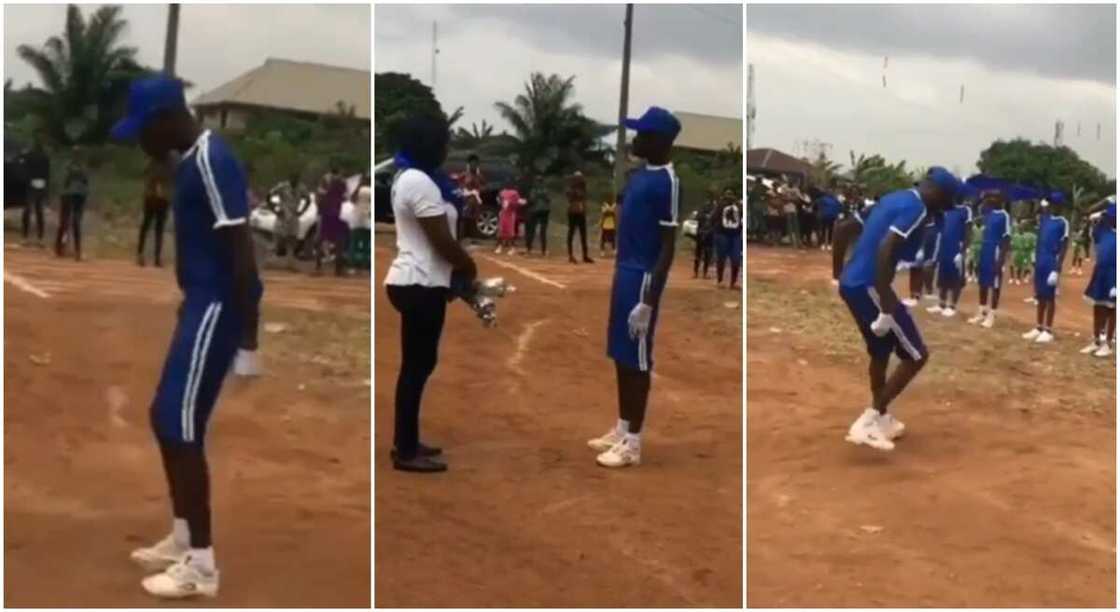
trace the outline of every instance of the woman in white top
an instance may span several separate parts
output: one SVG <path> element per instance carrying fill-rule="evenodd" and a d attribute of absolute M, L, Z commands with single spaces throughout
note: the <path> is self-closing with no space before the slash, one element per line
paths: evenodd
<path fill-rule="evenodd" d="M 436 459 L 442 449 L 421 444 L 419 438 L 419 410 L 424 387 L 437 362 L 438 348 L 454 271 L 457 282 L 473 284 L 477 275 L 475 263 L 455 238 L 458 216 L 452 184 L 440 169 L 447 156 L 449 130 L 441 118 L 415 117 L 406 121 L 397 132 L 398 152 L 395 159 L 400 171 L 394 179 L 391 194 L 396 230 L 398 252 L 384 281 L 391 304 L 402 316 L 402 362 L 396 387 L 394 445 L 391 455 L 395 469 L 416 472 L 446 471 L 446 464 Z"/>

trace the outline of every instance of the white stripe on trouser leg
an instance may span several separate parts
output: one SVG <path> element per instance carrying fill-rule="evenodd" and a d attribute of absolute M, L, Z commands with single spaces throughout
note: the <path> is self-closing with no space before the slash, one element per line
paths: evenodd
<path fill-rule="evenodd" d="M 201 323 L 195 341 L 190 372 L 185 390 L 181 417 L 182 423 L 183 441 L 191 443 L 194 439 L 194 425 L 195 405 L 198 390 L 206 365 L 206 358 L 213 332 L 221 312 L 221 305 L 218 301 L 208 306 Z"/>
<path fill-rule="evenodd" d="M 638 345 L 639 369 L 644 372 L 649 370 L 648 357 L 648 328 L 646 333 L 639 334 L 637 339 Z M 644 303 L 650 288 L 652 277 L 651 273 L 643 273 L 643 277 L 639 297 L 639 303 Z"/>
<path fill-rule="evenodd" d="M 184 387 L 183 396 L 181 406 L 181 429 L 182 435 L 185 441 L 188 431 L 188 410 L 190 394 L 194 380 L 198 374 L 198 359 L 204 333 L 209 321 L 212 316 L 215 305 L 211 304 L 207 308 L 199 325 L 192 349 L 191 358 L 186 383 Z"/>
<path fill-rule="evenodd" d="M 891 331 L 902 346 L 915 360 L 921 360 L 921 354 L 906 335 L 896 321 L 892 317 Z M 869 296 L 876 308 L 882 311 L 878 294 L 874 287 L 867 287 Z"/>

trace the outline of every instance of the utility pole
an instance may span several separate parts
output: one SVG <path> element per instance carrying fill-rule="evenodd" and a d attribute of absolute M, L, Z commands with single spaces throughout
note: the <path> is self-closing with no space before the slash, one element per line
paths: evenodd
<path fill-rule="evenodd" d="M 747 98 L 746 103 L 746 115 L 747 127 L 746 132 L 747 136 L 746 149 L 749 151 L 754 138 L 756 110 L 754 87 L 754 68 L 753 64 L 748 64 Z"/>
<path fill-rule="evenodd" d="M 625 175 L 627 156 L 626 147 L 626 129 L 624 123 L 628 113 L 628 97 L 630 70 L 633 4 L 629 2 L 626 6 L 624 26 L 624 40 L 619 111 L 615 158 L 614 179 L 613 185 L 614 193 L 618 193 L 622 188 Z"/>
<path fill-rule="evenodd" d="M 179 22 L 180 4 L 173 3 L 168 5 L 168 12 L 165 41 L 164 60 L 163 71 L 167 76 L 175 76 L 178 30 Z"/>

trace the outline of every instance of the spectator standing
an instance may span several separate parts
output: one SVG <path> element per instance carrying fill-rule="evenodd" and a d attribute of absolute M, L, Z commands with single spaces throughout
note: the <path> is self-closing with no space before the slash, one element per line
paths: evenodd
<path fill-rule="evenodd" d="M 28 180 L 27 195 L 22 217 L 22 236 L 25 243 L 29 243 L 31 219 L 33 214 L 36 222 L 37 247 L 44 247 L 44 207 L 48 198 L 50 182 L 50 158 L 44 148 L 41 135 L 36 134 L 33 146 L 26 152 L 24 162 Z"/>
<path fill-rule="evenodd" d="M 60 221 L 56 239 L 55 249 L 56 255 L 60 257 L 64 256 L 64 241 L 68 232 L 72 235 L 76 261 L 82 261 L 81 241 L 82 237 L 81 230 L 84 212 L 90 189 L 90 177 L 82 159 L 82 153 L 79 147 L 75 146 L 72 150 L 72 156 L 65 172 L 60 200 L 61 204 Z"/>

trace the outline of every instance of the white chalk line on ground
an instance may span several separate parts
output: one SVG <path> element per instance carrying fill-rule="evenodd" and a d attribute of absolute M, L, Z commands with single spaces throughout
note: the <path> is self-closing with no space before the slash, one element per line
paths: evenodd
<path fill-rule="evenodd" d="M 22 277 L 5 271 L 4 276 L 4 280 L 19 289 L 43 299 L 51 297 L 47 292 L 33 285 L 28 281 Z"/>
<path fill-rule="evenodd" d="M 518 335 L 514 354 L 507 360 L 507 366 L 510 370 L 520 374 L 525 374 L 521 369 L 520 364 L 536 330 L 539 326 L 547 322 L 547 318 L 526 324 L 524 330 Z"/>
<path fill-rule="evenodd" d="M 548 285 L 561 289 L 566 289 L 566 285 L 548 278 L 538 273 L 512 263 L 484 255 L 482 258 L 498 265 L 515 271 L 525 276 L 542 283 Z"/>

